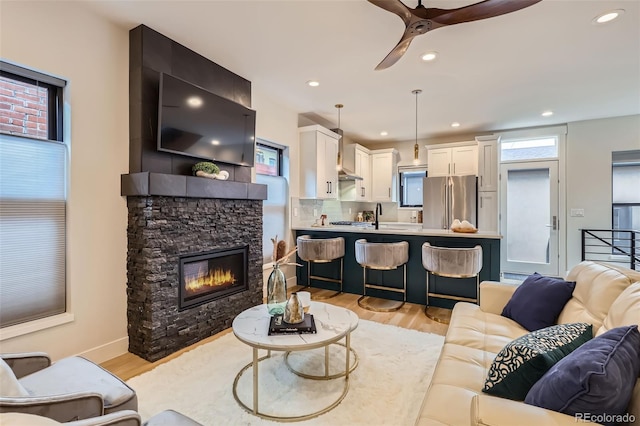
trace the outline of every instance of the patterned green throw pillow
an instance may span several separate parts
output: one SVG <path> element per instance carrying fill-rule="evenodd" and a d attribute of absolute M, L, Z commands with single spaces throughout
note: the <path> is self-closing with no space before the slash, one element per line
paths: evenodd
<path fill-rule="evenodd" d="M 524 400 L 531 387 L 556 363 L 593 337 L 591 324 L 586 323 L 573 323 L 550 326 L 527 334 L 507 344 L 496 356 L 490 368 L 483 390 L 487 394 L 520 401 Z"/>

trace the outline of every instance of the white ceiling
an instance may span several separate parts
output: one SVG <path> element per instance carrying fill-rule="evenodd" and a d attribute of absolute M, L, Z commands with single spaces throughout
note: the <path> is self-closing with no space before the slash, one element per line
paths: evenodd
<path fill-rule="evenodd" d="M 424 90 L 419 97 L 418 138 L 422 139 L 553 124 L 640 113 L 640 0 L 545 0 L 528 8 L 498 17 L 441 28 L 415 38 L 404 57 L 392 67 L 382 71 L 373 70 L 399 40 L 405 27 L 400 18 L 363 0 L 323 1 L 86 1 L 82 4 L 129 29 L 144 24 L 247 79 L 257 88 L 303 115 L 337 125 L 336 103 L 342 103 L 341 126 L 347 136 L 362 142 L 414 140 L 416 122 L 414 89 Z M 625 13 L 616 21 L 597 26 L 591 22 L 598 14 L 613 9 L 624 9 Z M 454 8 L 476 2 L 453 0 L 424 0 L 425 7 Z M 421 54 L 431 50 L 439 52 L 437 60 L 431 63 L 420 61 Z M 320 80 L 320 86 L 312 89 L 304 83 L 311 79 Z M 555 111 L 552 117 L 540 117 L 544 110 Z M 418 0 L 406 0 L 407 7 L 415 7 Z M 455 121 L 462 123 L 457 130 L 449 126 Z M 390 133 L 385 138 L 378 135 L 383 129 Z"/>

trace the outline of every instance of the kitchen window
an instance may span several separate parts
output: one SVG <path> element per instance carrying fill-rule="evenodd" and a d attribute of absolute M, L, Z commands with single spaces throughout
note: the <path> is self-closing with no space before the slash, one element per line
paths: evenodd
<path fill-rule="evenodd" d="M 7 327 L 61 314 L 66 313 L 66 209 L 68 157 L 68 146 L 62 139 L 63 91 L 66 81 L 0 61 L 0 85 L 3 95 L 0 105 L 0 245 L 3 249 L 0 255 L 0 327 Z"/>
<path fill-rule="evenodd" d="M 400 166 L 398 168 L 400 187 L 400 207 L 414 208 L 423 206 L 423 178 L 427 177 L 427 167 L 404 167 Z"/>

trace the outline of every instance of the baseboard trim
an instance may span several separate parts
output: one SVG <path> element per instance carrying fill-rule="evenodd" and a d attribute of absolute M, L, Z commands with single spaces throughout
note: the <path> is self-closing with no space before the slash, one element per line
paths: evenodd
<path fill-rule="evenodd" d="M 124 337 L 110 342 L 88 350 L 80 353 L 78 355 L 86 358 L 94 362 L 99 364 L 128 352 L 128 337 Z"/>
<path fill-rule="evenodd" d="M 297 278 L 296 276 L 292 276 L 292 277 L 287 278 L 287 288 L 289 288 L 297 286 Z"/>

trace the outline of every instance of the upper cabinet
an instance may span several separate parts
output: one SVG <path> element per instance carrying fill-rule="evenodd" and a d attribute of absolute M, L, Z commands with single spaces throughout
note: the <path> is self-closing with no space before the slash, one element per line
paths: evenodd
<path fill-rule="evenodd" d="M 452 147 L 428 149 L 428 177 L 449 176 L 477 175 L 478 170 L 478 147 L 474 141 L 472 144 Z"/>
<path fill-rule="evenodd" d="M 371 197 L 371 167 L 370 150 L 362 145 L 356 144 L 349 144 L 344 146 L 343 159 L 343 167 L 352 171 L 356 175 L 363 178 L 357 180 L 340 178 L 340 201 L 370 201 Z"/>
<path fill-rule="evenodd" d="M 300 152 L 300 198 L 327 199 L 338 199 L 338 184 L 337 159 L 339 135 L 319 125 L 315 125 L 299 128 Z"/>
<path fill-rule="evenodd" d="M 498 149 L 499 137 L 493 136 L 484 136 L 482 137 L 477 137 L 478 145 L 478 191 L 498 191 Z"/>
<path fill-rule="evenodd" d="M 371 180 L 372 191 L 370 201 L 375 202 L 395 202 L 397 199 L 396 191 L 397 172 L 396 174 L 397 157 L 398 151 L 394 149 L 384 149 L 380 150 L 372 150 L 370 155 L 371 161 Z"/>
<path fill-rule="evenodd" d="M 359 145 L 355 145 L 355 166 L 354 170 L 355 174 L 363 178 L 362 180 L 355 180 L 356 190 L 356 201 L 369 201 L 371 196 L 371 162 L 369 150 Z"/>

